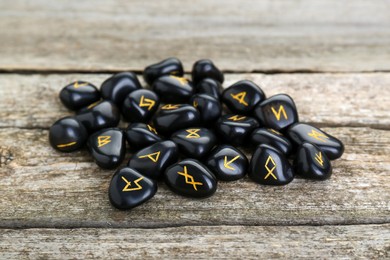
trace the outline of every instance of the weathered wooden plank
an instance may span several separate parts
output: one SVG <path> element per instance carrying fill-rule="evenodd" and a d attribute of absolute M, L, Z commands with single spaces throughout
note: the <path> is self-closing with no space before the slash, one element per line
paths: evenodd
<path fill-rule="evenodd" d="M 297 105 L 301 121 L 312 122 L 318 125 L 357 126 L 369 126 L 389 129 L 390 125 L 390 118 L 388 114 L 388 107 L 390 103 L 390 73 L 375 73 L 371 74 L 279 74 L 275 75 L 253 74 L 226 74 L 226 87 L 241 79 L 249 79 L 259 84 L 269 96 L 280 93 L 287 93 L 293 97 Z M 82 79 L 90 81 L 98 86 L 110 75 L 84 74 L 56 75 L 34 75 L 0 74 L 0 127 L 43 128 L 48 128 L 55 120 L 68 114 L 67 110 L 62 106 L 58 98 L 58 93 L 63 86 L 76 79 Z"/>
<path fill-rule="evenodd" d="M 390 257 L 390 224 L 378 225 L 334 226 L 271 226 L 267 227 L 259 226 L 221 226 L 213 227 L 207 226 L 152 229 L 37 229 L 18 230 L 0 229 L 0 259 L 35 259 L 39 258 L 52 259 L 62 258 L 73 259 L 101 259 L 146 258 L 183 259 L 183 255 L 188 259 L 199 259 L 222 258 L 226 257 L 230 259 L 309 258 L 319 257 L 336 259 L 347 258 L 384 259 Z"/>
<path fill-rule="evenodd" d="M 252 225 L 339 224 L 390 223 L 390 158 L 390 131 L 361 128 L 341 128 L 323 128 L 328 132 L 340 138 L 346 145 L 346 151 L 341 160 L 334 161 L 334 174 L 330 180 L 319 182 L 304 180 L 298 178 L 288 185 L 280 187 L 261 186 L 252 182 L 247 178 L 236 182 L 226 183 L 220 182 L 216 193 L 213 197 L 203 200 L 187 199 L 174 194 L 164 185 L 160 183 L 158 192 L 152 200 L 130 211 L 120 211 L 112 208 L 108 200 L 107 190 L 113 171 L 100 170 L 92 161 L 85 151 L 72 154 L 61 154 L 53 150 L 48 144 L 46 130 L 0 129 L 0 137 L 4 164 L 0 168 L 0 193 L 2 197 L 0 201 L 0 227 L 157 227 L 191 225 Z"/>
<path fill-rule="evenodd" d="M 289 70 L 332 71 L 369 71 L 390 69 L 390 21 L 388 0 L 350 1 L 325 0 L 317 1 L 305 0 L 297 1 L 269 0 L 263 1 L 201 0 L 183 5 L 182 1 L 178 0 L 146 2 L 142 0 L 128 1 L 122 0 L 97 2 L 92 0 L 82 1 L 55 1 L 37 0 L 33 5 L 23 1 L 2 1 L 0 13 L 0 30 L 1 34 L 0 49 L 0 70 L 70 70 L 75 71 L 140 70 L 149 64 L 170 56 L 177 56 L 183 60 L 188 71 L 191 67 L 192 63 L 199 58 L 212 58 L 223 70 L 256 71 Z"/>

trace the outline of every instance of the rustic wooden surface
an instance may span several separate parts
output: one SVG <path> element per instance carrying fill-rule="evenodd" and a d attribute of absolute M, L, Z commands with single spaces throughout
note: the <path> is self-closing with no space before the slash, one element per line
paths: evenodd
<path fill-rule="evenodd" d="M 0 195 L 0 259 L 21 258 L 184 258 L 311 258 L 390 258 L 390 115 L 390 3 L 385 0 L 342 2 L 333 0 L 309 1 L 219 1 L 202 0 L 190 4 L 175 0 L 161 2 L 129 1 L 28 1 L 0 1 Z M 176 56 L 182 59 L 188 72 L 196 58 L 211 57 L 226 73 L 226 86 L 244 77 L 259 84 L 268 95 L 287 93 L 296 101 L 301 121 L 315 124 L 343 141 L 346 147 L 343 157 L 333 162 L 334 174 L 330 180 L 319 182 L 296 178 L 291 184 L 281 187 L 268 187 L 255 184 L 247 178 L 233 183 L 220 182 L 215 196 L 204 200 L 192 200 L 175 195 L 161 183 L 157 194 L 152 200 L 130 211 L 118 211 L 109 204 L 107 190 L 113 171 L 99 170 L 85 150 L 71 154 L 57 153 L 47 143 L 48 128 L 55 120 L 70 113 L 60 105 L 57 94 L 66 83 L 78 79 L 91 81 L 98 86 L 113 71 L 132 70 L 140 73 L 145 66 L 168 56 Z"/>

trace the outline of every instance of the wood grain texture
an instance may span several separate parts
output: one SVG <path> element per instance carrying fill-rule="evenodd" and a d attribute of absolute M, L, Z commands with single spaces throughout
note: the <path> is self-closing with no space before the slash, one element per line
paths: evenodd
<path fill-rule="evenodd" d="M 105 1 L 72 1 L 64 0 L 54 1 L 38 0 L 33 3 L 26 1 L 8 1 L 2 0 L 0 12 L 0 30 L 1 34 L 0 49 L 0 70 L 99 71 L 122 70 L 142 70 L 145 66 L 171 56 L 176 56 L 182 59 L 188 71 L 194 62 L 201 58 L 211 58 L 224 70 L 237 71 L 365 71 L 390 70 L 390 3 L 385 0 L 364 0 L 348 1 L 326 0 L 315 1 L 307 0 L 296 1 L 274 0 L 259 1 L 209 0 L 201 0 L 184 4 L 179 0 L 159 1 L 127 0 Z"/>
<path fill-rule="evenodd" d="M 268 96 L 281 93 L 286 93 L 293 97 L 297 106 L 301 121 L 313 123 L 322 126 L 366 126 L 386 129 L 390 129 L 390 118 L 388 114 L 390 102 L 390 73 L 356 74 L 324 74 L 279 74 L 275 75 L 253 74 L 226 74 L 225 88 L 241 79 L 249 79 L 259 84 Z M 0 74 L 0 127 L 39 128 L 49 128 L 56 120 L 69 114 L 59 101 L 58 94 L 62 87 L 71 82 L 78 79 L 88 80 L 98 87 L 109 74 L 80 74 L 58 75 L 36 75 Z"/>
<path fill-rule="evenodd" d="M 70 230 L 54 229 L 0 230 L 0 259 L 56 259 L 60 258 L 73 259 L 119 259 L 138 258 L 147 259 L 151 258 L 166 259 L 196 259 L 225 258 L 234 259 L 315 258 L 319 256 L 324 259 L 348 259 L 352 258 L 377 259 L 385 259 L 390 257 L 390 224 L 385 225 L 329 226 L 318 227 L 306 226 L 287 226 L 283 227 L 273 226 L 268 227 L 256 226 L 252 227 L 234 226 L 227 226 L 211 227 L 207 226 L 154 229 L 82 229 Z"/>
<path fill-rule="evenodd" d="M 187 199 L 172 193 L 164 184 L 160 183 L 158 192 L 152 200 L 130 211 L 119 211 L 112 207 L 108 200 L 108 187 L 113 171 L 100 170 L 85 151 L 69 154 L 62 154 L 54 151 L 48 144 L 46 130 L 0 129 L 0 137 L 3 154 L 8 154 L 8 162 L 0 166 L 0 193 L 3 197 L 0 201 L 0 227 L 149 227 L 159 227 L 193 225 L 295 225 L 308 224 L 313 225 L 336 224 L 390 223 L 390 158 L 390 131 L 361 128 L 341 128 L 323 128 L 344 142 L 346 150 L 342 158 L 333 162 L 334 174 L 330 180 L 317 182 L 297 178 L 290 184 L 282 187 L 262 186 L 254 183 L 247 178 L 236 182 L 226 183 L 220 182 L 216 193 L 213 197 L 203 200 Z"/>

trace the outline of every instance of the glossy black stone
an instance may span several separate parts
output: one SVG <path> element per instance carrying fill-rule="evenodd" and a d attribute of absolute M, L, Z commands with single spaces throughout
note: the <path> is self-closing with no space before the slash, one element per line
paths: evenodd
<path fill-rule="evenodd" d="M 230 144 L 240 146 L 246 146 L 250 144 L 250 137 L 253 130 L 259 127 L 258 122 L 253 118 L 246 116 L 240 115 L 228 114 L 220 117 L 215 126 L 216 133 L 220 138 L 222 143 Z"/>
<path fill-rule="evenodd" d="M 167 167 L 177 162 L 178 158 L 178 146 L 173 142 L 169 140 L 166 141 L 158 142 L 139 151 L 132 156 L 128 163 L 129 167 L 136 170 L 142 174 L 150 178 L 155 179 L 160 178 Z"/>
<path fill-rule="evenodd" d="M 76 119 L 80 121 L 85 127 L 88 131 L 90 133 L 106 128 L 115 127 L 117 126 L 120 120 L 120 113 L 118 108 L 115 104 L 110 101 L 102 101 L 94 106 L 86 109 L 76 115 Z"/>
<path fill-rule="evenodd" d="M 226 181 L 234 181 L 240 179 L 244 177 L 246 173 L 248 165 L 248 160 L 244 154 L 240 151 L 232 146 L 228 145 L 221 145 L 214 149 L 211 153 L 206 161 L 207 166 L 215 175 L 219 180 Z"/>
<path fill-rule="evenodd" d="M 148 84 L 150 86 L 152 86 L 153 82 L 160 77 L 166 75 L 173 75 L 181 77 L 185 74 L 184 73 L 183 66 L 180 60 L 176 58 L 168 58 L 158 63 L 150 65 L 144 69 L 143 76 L 145 80 Z"/>
<path fill-rule="evenodd" d="M 222 87 L 221 83 L 213 79 L 209 78 L 205 78 L 197 83 L 196 86 L 196 92 L 200 94 L 206 94 L 211 96 L 219 100 L 222 92 Z"/>
<path fill-rule="evenodd" d="M 191 97 L 190 104 L 191 104 L 199 111 L 201 119 L 201 121 L 205 126 L 209 126 L 214 124 L 221 115 L 222 110 L 221 105 L 219 101 L 213 97 L 205 94 L 197 94 Z"/>
<path fill-rule="evenodd" d="M 257 105 L 254 111 L 255 116 L 259 121 L 261 125 L 277 130 L 282 130 L 295 123 L 299 121 L 297 110 L 294 102 L 291 97 L 285 94 L 279 94 L 269 98 Z"/>
<path fill-rule="evenodd" d="M 209 197 L 214 194 L 217 188 L 217 180 L 213 174 L 209 169 L 200 162 L 194 159 L 187 159 L 171 166 L 165 171 L 164 176 L 165 182 L 170 189 L 174 192 L 180 195 L 195 198 L 204 198 Z"/>
<path fill-rule="evenodd" d="M 319 147 L 326 155 L 330 160 L 333 160 L 341 157 L 344 151 L 344 146 L 342 142 L 336 138 L 317 128 L 313 126 L 306 124 L 301 123 L 297 123 L 290 127 L 287 132 L 287 135 L 297 148 L 305 142 L 313 144 Z"/>
<path fill-rule="evenodd" d="M 217 139 L 214 133 L 210 130 L 206 128 L 186 128 L 188 129 L 183 129 L 176 132 L 171 135 L 171 140 L 176 143 L 178 147 L 180 152 L 187 157 L 199 159 L 205 157 L 217 143 Z"/>
<path fill-rule="evenodd" d="M 96 87 L 92 84 L 88 82 L 82 81 L 76 81 L 64 87 L 60 92 L 59 97 L 63 105 L 69 109 L 75 111 L 80 109 L 100 100 L 100 93 Z"/>
<path fill-rule="evenodd" d="M 53 124 L 50 128 L 49 133 L 49 141 L 52 147 L 57 150 L 63 152 L 69 152 L 76 151 L 82 148 L 85 144 L 88 138 L 88 133 L 84 126 L 77 120 L 73 117 L 67 117 L 60 119 Z"/>
<path fill-rule="evenodd" d="M 157 130 L 157 132 L 163 135 L 167 136 L 180 129 L 191 127 L 199 126 L 201 122 L 200 117 L 198 110 L 194 107 L 190 105 L 180 104 L 167 104 L 162 106 L 159 112 L 158 111 L 153 120 L 153 124 Z"/>
<path fill-rule="evenodd" d="M 211 78 L 220 82 L 221 83 L 223 83 L 224 79 L 223 73 L 217 68 L 211 60 L 206 59 L 202 59 L 194 63 L 192 70 L 192 78 L 194 82 L 195 83 L 196 83 L 206 78 Z"/>
<path fill-rule="evenodd" d="M 303 143 L 298 150 L 297 155 L 294 160 L 294 167 L 295 173 L 300 175 L 304 177 L 304 178 L 322 180 L 328 179 L 332 173 L 332 168 L 331 164 L 329 160 L 323 151 L 322 151 L 316 146 L 312 144 L 308 143 Z"/>
<path fill-rule="evenodd" d="M 279 132 L 273 129 L 269 128 L 260 128 L 253 131 L 251 137 L 251 144 L 257 147 L 258 145 L 263 144 L 267 144 L 274 147 L 278 149 L 287 156 L 291 154 L 293 148 L 292 144 L 289 140 L 289 139 L 284 136 Z"/>
<path fill-rule="evenodd" d="M 153 91 L 145 89 L 140 89 L 132 92 L 126 97 L 122 105 L 122 114 L 127 121 L 134 122 L 140 122 L 147 123 L 151 118 L 158 108 L 159 104 L 159 97 Z"/>
<path fill-rule="evenodd" d="M 252 180 L 260 184 L 269 185 L 283 185 L 287 184 L 292 181 L 294 177 L 294 173 L 292 168 L 288 161 L 282 152 L 277 149 L 273 147 L 268 145 L 263 144 L 258 147 L 253 155 L 250 163 L 249 176 Z"/>
<path fill-rule="evenodd" d="M 130 149 L 138 150 L 146 147 L 162 140 L 160 136 L 158 134 L 156 130 L 152 125 L 141 123 L 132 123 L 134 124 L 130 124 L 126 130 L 126 138 L 128 143 L 130 147 Z"/>
<path fill-rule="evenodd" d="M 102 84 L 100 89 L 102 97 L 107 100 L 110 100 L 120 107 L 128 94 L 135 90 L 143 88 L 142 87 L 135 73 L 129 72 L 122 72 L 116 74 L 105 80 Z"/>
<path fill-rule="evenodd" d="M 261 102 L 265 99 L 265 95 L 261 88 L 251 81 L 247 80 L 244 80 L 237 82 L 229 87 L 223 91 L 222 96 L 222 100 L 226 105 L 232 112 L 245 115 L 249 115 L 254 110 L 255 106 Z"/>
<path fill-rule="evenodd" d="M 149 200 L 156 194 L 157 190 L 157 183 L 147 177 L 142 175 L 138 172 L 130 168 L 126 167 L 119 170 L 113 175 L 109 188 L 109 199 L 112 205 L 117 208 L 122 210 L 129 209 L 133 208 Z"/>
<path fill-rule="evenodd" d="M 174 76 L 173 74 L 168 76 L 163 76 L 154 81 L 152 87 L 154 91 L 158 94 L 163 102 L 168 103 L 186 103 L 194 93 L 194 89 L 192 85 L 192 82 L 183 77 Z"/>
<path fill-rule="evenodd" d="M 90 136 L 88 142 L 88 146 L 89 150 L 97 165 L 102 168 L 107 169 L 111 169 L 115 168 L 121 164 L 124 158 L 126 149 L 125 137 L 121 129 L 116 128 L 109 128 L 98 131 Z"/>

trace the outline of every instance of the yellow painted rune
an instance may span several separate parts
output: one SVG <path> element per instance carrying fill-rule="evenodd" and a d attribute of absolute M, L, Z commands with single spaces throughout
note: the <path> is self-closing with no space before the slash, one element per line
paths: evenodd
<path fill-rule="evenodd" d="M 97 140 L 98 140 L 98 147 L 101 147 L 106 145 L 111 142 L 111 136 L 99 136 Z"/>
<path fill-rule="evenodd" d="M 198 103 L 195 99 L 193 102 L 193 105 L 195 108 L 198 107 Z"/>
<path fill-rule="evenodd" d="M 238 155 L 229 161 L 227 161 L 227 156 L 224 157 L 224 167 L 231 170 L 235 170 L 235 168 L 230 165 L 233 162 L 239 158 L 241 157 Z"/>
<path fill-rule="evenodd" d="M 248 104 L 245 100 L 246 94 L 245 90 L 244 92 L 242 92 L 235 94 L 231 94 L 231 97 L 236 100 L 241 104 L 245 106 L 248 106 Z"/>
<path fill-rule="evenodd" d="M 186 132 L 189 133 L 189 134 L 185 137 L 190 139 L 193 138 L 200 138 L 200 135 L 197 133 L 201 130 L 199 129 L 187 129 Z"/>
<path fill-rule="evenodd" d="M 181 85 L 186 85 L 188 81 L 186 78 L 182 77 L 174 76 L 175 75 L 170 75 L 170 77 L 175 79 L 180 82 Z"/>
<path fill-rule="evenodd" d="M 160 155 L 160 151 L 157 152 L 148 154 L 137 157 L 140 158 L 148 158 L 154 162 L 155 164 L 158 160 Z"/>
<path fill-rule="evenodd" d="M 276 164 L 272 157 L 269 155 L 266 161 L 265 166 L 265 167 L 267 170 L 268 171 L 266 176 L 263 178 L 266 179 L 270 176 L 272 176 L 276 181 L 277 179 L 278 178 L 274 175 L 273 171 L 275 170 L 276 166 Z M 268 166 L 268 165 L 271 161 L 273 167 L 270 169 Z"/>
<path fill-rule="evenodd" d="M 315 159 L 322 167 L 323 165 L 323 160 L 321 151 L 320 151 L 316 154 L 315 155 Z"/>
<path fill-rule="evenodd" d="M 283 105 L 280 105 L 278 111 L 276 111 L 274 107 L 271 107 L 271 109 L 277 120 L 278 122 L 281 118 L 281 114 L 283 114 L 284 117 L 287 121 L 288 117 L 286 113 L 285 109 Z"/>
<path fill-rule="evenodd" d="M 70 143 L 61 144 L 57 145 L 58 148 L 62 148 L 72 146 L 76 144 L 78 142 L 68 142 Z"/>
<path fill-rule="evenodd" d="M 268 128 L 268 130 L 278 135 L 283 135 L 281 133 L 271 128 Z"/>
<path fill-rule="evenodd" d="M 129 181 L 123 176 L 122 175 L 122 179 L 126 184 L 126 186 L 121 190 L 124 192 L 140 190 L 142 189 L 142 186 L 138 183 L 145 177 L 141 177 L 134 181 L 134 183 L 137 187 L 132 188 L 128 188 L 131 186 L 131 181 Z"/>
<path fill-rule="evenodd" d="M 312 130 L 308 135 L 309 136 L 317 140 L 322 142 L 326 142 L 327 140 L 325 139 L 330 139 L 327 136 L 322 133 L 319 132 L 313 129 Z"/>
<path fill-rule="evenodd" d="M 188 184 L 193 185 L 194 190 L 198 191 L 197 190 L 197 186 L 195 185 L 203 185 L 203 183 L 199 182 L 195 182 L 193 176 L 187 173 L 187 168 L 188 167 L 184 166 L 184 172 L 176 172 L 180 175 L 184 176 L 185 178 L 185 182 Z"/>
<path fill-rule="evenodd" d="M 76 90 L 77 89 L 81 87 L 89 85 L 88 83 L 84 83 L 78 84 L 80 83 L 76 81 L 73 86 Z"/>
<path fill-rule="evenodd" d="M 151 125 L 147 125 L 147 126 L 149 130 L 150 131 L 156 134 L 158 134 L 155 128 L 154 129 Z"/>
<path fill-rule="evenodd" d="M 171 110 L 179 108 L 179 105 L 175 104 L 177 105 L 169 104 L 167 104 L 162 107 L 161 108 L 161 109 L 166 110 Z"/>
<path fill-rule="evenodd" d="M 234 121 L 240 121 L 246 118 L 245 116 L 241 116 L 241 117 L 237 115 L 235 115 L 230 117 L 227 119 Z"/>
<path fill-rule="evenodd" d="M 146 109 L 151 110 L 155 104 L 155 101 L 151 99 L 145 98 L 144 95 L 142 95 L 140 101 L 139 106 L 142 107 L 149 107 Z"/>

